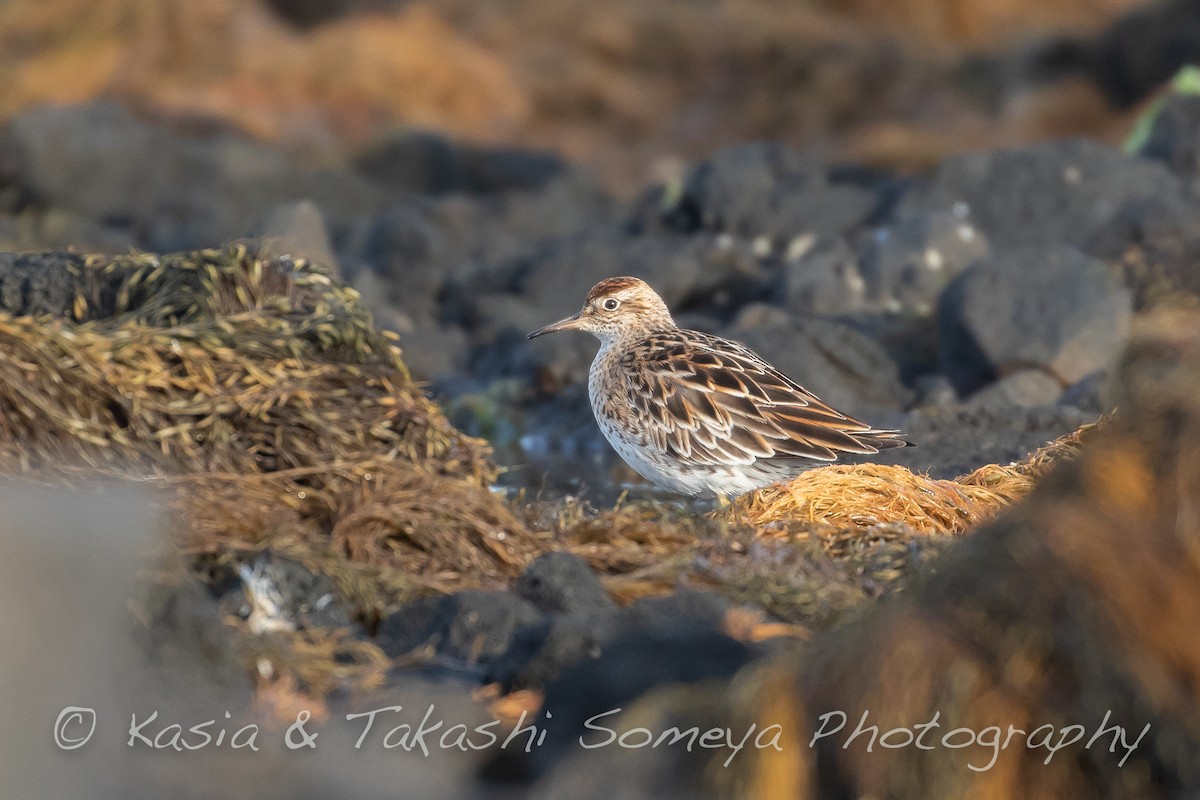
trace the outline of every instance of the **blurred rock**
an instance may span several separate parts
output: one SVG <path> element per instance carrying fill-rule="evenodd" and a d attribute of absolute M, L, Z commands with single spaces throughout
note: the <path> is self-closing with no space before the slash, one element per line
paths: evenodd
<path fill-rule="evenodd" d="M 914 214 L 875 231 L 864 251 L 861 267 L 869 298 L 889 311 L 926 315 L 933 312 L 942 289 L 958 274 L 973 263 L 988 255 L 989 250 L 985 235 L 951 211 L 933 211 Z"/>
<path fill-rule="evenodd" d="M 232 566 L 223 579 L 234 587 L 223 593 L 220 602 L 223 611 L 247 621 L 252 632 L 284 631 L 323 627 L 334 628 L 352 626 L 354 614 L 330 576 L 314 572 L 300 562 L 269 550 L 249 560 Z"/>
<path fill-rule="evenodd" d="M 784 373 L 835 407 L 852 414 L 861 414 L 880 409 L 902 409 L 912 401 L 912 392 L 901 382 L 897 366 L 876 342 L 844 324 L 827 320 L 792 319 L 782 312 L 771 310 L 769 319 L 753 319 L 758 315 L 752 307 L 743 312 L 730 335 L 748 346 Z"/>
<path fill-rule="evenodd" d="M 941 297 L 938 311 L 942 366 L 961 393 L 973 391 L 997 375 L 1020 368 L 1034 367 L 1047 371 L 1065 386 L 1112 362 L 1125 343 L 1131 312 L 1131 295 L 1106 265 L 1070 247 L 1015 248 L 981 262 L 954 280 Z"/>
<path fill-rule="evenodd" d="M 587 730 L 583 724 L 597 715 L 623 708 L 636 698 L 654 687 L 666 684 L 685 684 L 730 677 L 754 656 L 750 647 L 714 630 L 681 624 L 629 630 L 615 637 L 597 658 L 581 661 L 563 671 L 559 678 L 547 686 L 543 708 L 553 716 L 543 724 L 548 734 L 544 744 L 527 756 L 517 751 L 504 751 L 489 766 L 486 774 L 493 779 L 528 780 L 538 776 L 562 756 Z M 618 724 L 614 714 L 601 720 Z"/>
<path fill-rule="evenodd" d="M 1085 250 L 1094 238 L 1101 237 L 1126 205 L 1153 198 L 1183 196 L 1184 185 L 1161 164 L 1125 154 L 1088 140 L 1064 140 L 1016 148 L 955 156 L 943 162 L 927 185 L 915 188 L 900 199 L 897 213 L 902 216 L 928 211 L 950 212 L 962 221 L 975 227 L 987 237 L 993 253 L 1002 254 L 1010 248 L 1065 242 Z"/>
<path fill-rule="evenodd" d="M 1194 180 L 1200 173 L 1200 97 L 1193 95 L 1171 95 L 1155 115 L 1148 137 L 1139 151 L 1141 155 L 1164 163 L 1176 174 Z"/>
<path fill-rule="evenodd" d="M 970 472 L 983 465 L 1014 463 L 1047 442 L 1078 429 L 1082 425 L 1095 420 L 1095 413 L 1063 405 L 1021 407 L 1002 397 L 993 397 L 972 402 L 921 406 L 896 423 L 917 448 L 900 448 L 871 458 L 873 462 L 902 465 L 940 479 L 950 479 Z"/>
<path fill-rule="evenodd" d="M 1019 369 L 988 385 L 971 396 L 968 402 L 972 404 L 1006 404 L 1021 407 L 1032 407 L 1050 405 L 1056 402 L 1064 392 L 1060 382 L 1041 369 Z"/>
<path fill-rule="evenodd" d="M 426 382 L 465 370 L 468 364 L 469 341 L 466 333 L 458 326 L 445 325 L 422 329 L 415 329 L 401 335 L 399 343 L 405 364 L 415 379 Z M 386 324 L 386 320 L 379 320 L 381 324 Z"/>
<path fill-rule="evenodd" d="M 788 247 L 782 274 L 781 300 L 785 308 L 794 315 L 835 314 L 858 311 L 865 305 L 866 285 L 859 266 L 857 253 L 841 238 L 827 245 L 814 245 L 814 237 L 799 237 Z"/>
<path fill-rule="evenodd" d="M 399 8 L 404 0 L 264 0 L 262 1 L 283 18 L 297 27 L 304 29 L 314 27 L 350 14 L 382 11 Z"/>
<path fill-rule="evenodd" d="M 434 132 L 414 131 L 394 136 L 365 151 L 355 159 L 355 166 L 367 178 L 392 192 L 434 195 L 453 193 L 487 194 L 519 189 L 537 189 L 569 170 L 567 164 L 553 155 L 515 149 L 490 149 L 455 143 Z"/>
<path fill-rule="evenodd" d="M 446 278 L 438 263 L 445 242 L 442 234 L 430 221 L 419 206 L 403 203 L 394 205 L 374 220 L 366 241 L 362 256 L 380 276 L 387 291 L 387 300 L 401 310 L 418 325 L 429 325 L 439 318 L 438 294 Z"/>
<path fill-rule="evenodd" d="M 751 292 L 755 286 L 765 286 L 765 276 L 747 250 L 732 243 L 723 245 L 710 236 L 682 238 L 660 235 L 629 236 L 617 231 L 605 231 L 598 234 L 561 240 L 551 245 L 523 265 L 518 279 L 526 301 L 541 309 L 555 309 L 556 319 L 579 310 L 590 287 L 604 278 L 621 275 L 632 275 L 643 279 L 655 289 L 674 312 L 686 310 L 688 303 L 720 301 L 716 294 L 727 292 L 726 303 L 739 293 Z"/>
<path fill-rule="evenodd" d="M 49 208 L 45 209 L 27 208 L 13 215 L 0 214 L 0 250 L 13 252 L 75 249 L 81 251 L 116 255 L 126 253 L 136 248 L 134 237 L 129 230 L 104 224 L 75 211 L 61 208 Z"/>
<path fill-rule="evenodd" d="M 547 613 L 563 613 L 584 612 L 613 608 L 613 602 L 590 567 L 580 557 L 564 552 L 551 552 L 537 557 L 524 571 L 518 579 L 514 588 L 518 594 L 531 602 L 540 610 Z"/>
<path fill-rule="evenodd" d="M 626 610 L 627 618 L 636 624 L 661 624 L 665 620 L 686 621 L 691 624 L 714 629 L 720 628 L 725 617 L 731 606 L 730 602 L 719 595 L 706 591 L 682 589 L 667 596 L 641 598 L 630 604 Z"/>
<path fill-rule="evenodd" d="M 678 187 L 670 186 L 663 190 L 660 213 L 663 223 L 673 229 L 688 233 L 702 229 L 751 238 L 764 237 L 774 245 L 787 242 L 798 236 L 810 234 L 824 240 L 836 239 L 861 226 L 879 206 L 880 198 L 875 192 L 850 184 L 832 183 L 818 161 L 772 142 L 728 146 L 693 167 Z"/>
<path fill-rule="evenodd" d="M 1099 414 L 1109 409 L 1108 397 L 1109 393 L 1110 374 L 1109 370 L 1098 370 L 1081 379 L 1066 389 L 1059 400 L 1060 404 Z"/>
<path fill-rule="evenodd" d="M 920 407 L 927 406 L 945 406 L 957 402 L 958 396 L 953 384 L 948 377 L 939 373 L 929 373 L 918 377 L 914 384 L 914 390 L 917 396 L 916 406 Z"/>
<path fill-rule="evenodd" d="M 331 275 L 339 275 L 338 262 L 333 252 L 323 215 L 318 207 L 310 201 L 303 200 L 280 205 L 268 212 L 258 231 L 259 236 L 268 242 L 272 252 L 277 251 L 279 255 L 289 255 L 295 258 L 301 258 L 326 267 Z"/>
<path fill-rule="evenodd" d="M 403 655 L 423 647 L 430 647 L 439 655 L 469 665 L 486 665 L 508 650 L 517 629 L 539 622 L 543 617 L 535 606 L 511 592 L 499 591 L 468 590 L 445 596 L 421 599 L 406 605 L 382 621 L 375 640 L 389 656 Z"/>
<path fill-rule="evenodd" d="M 613 641 L 632 632 L 657 632 L 665 635 L 685 630 L 719 631 L 730 603 L 714 593 L 684 589 L 667 596 L 640 599 L 624 609 L 610 605 L 595 605 L 567 613 L 553 613 L 542 621 L 519 631 L 508 651 L 494 662 L 489 678 L 498 681 L 507 688 L 539 688 L 555 680 L 563 671 L 580 662 L 601 657 Z"/>
<path fill-rule="evenodd" d="M 254 221 L 261 219 L 262 209 L 306 198 L 344 218 L 369 211 L 378 203 L 378 194 L 368 183 L 347 171 L 298 169 L 278 149 L 227 133 L 189 138 L 141 121 L 117 104 L 99 102 L 80 106 L 40 106 L 13 116 L 0 134 L 0 182 L 16 183 L 36 202 L 69 209 L 113 227 L 130 230 L 142 247 L 161 252 L 197 247 L 215 247 L 254 233 Z"/>
<path fill-rule="evenodd" d="M 622 615 L 616 608 L 603 610 L 550 615 L 540 622 L 519 630 L 513 638 L 511 646 L 493 662 L 485 680 L 498 682 L 507 690 L 530 688 L 540 689 L 558 677 L 566 667 L 587 660 L 598 658 L 612 639 L 622 628 Z"/>

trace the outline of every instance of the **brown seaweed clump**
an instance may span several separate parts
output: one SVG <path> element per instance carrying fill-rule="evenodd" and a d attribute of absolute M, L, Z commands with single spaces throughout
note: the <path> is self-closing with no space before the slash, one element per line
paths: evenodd
<path fill-rule="evenodd" d="M 272 548 L 330 574 L 368 614 L 395 604 L 405 593 L 436 590 L 464 575 L 477 582 L 499 582 L 515 574 L 532 552 L 532 540 L 504 502 L 487 490 L 497 471 L 486 444 L 456 431 L 410 377 L 394 344 L 376 328 L 354 292 L 304 261 L 262 256 L 242 245 L 226 250 L 119 257 L 54 254 L 5 256 L 0 265 L 0 473 L 53 480 L 102 476 L 132 479 L 163 488 L 168 515 L 188 551 L 225 559 Z"/>
<path fill-rule="evenodd" d="M 957 534 L 984 521 L 1029 492 L 1033 485 L 1055 462 L 1074 456 L 1095 426 L 1090 425 L 1057 439 L 1014 465 L 987 465 L 953 480 L 936 480 L 899 466 L 868 464 L 840 465 L 810 469 L 788 482 L 773 485 L 738 498 L 731 512 L 751 524 L 761 526 L 777 522 L 800 521 L 842 528 L 864 528 L 880 524 L 899 523 L 926 534 Z"/>

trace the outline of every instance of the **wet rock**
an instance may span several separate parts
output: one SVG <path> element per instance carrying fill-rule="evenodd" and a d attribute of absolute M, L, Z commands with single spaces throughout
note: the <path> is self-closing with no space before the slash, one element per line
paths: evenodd
<path fill-rule="evenodd" d="M 592 570 L 582 558 L 566 552 L 552 552 L 540 556 L 528 565 L 517 581 L 515 591 L 543 612 L 568 613 L 607 609 L 613 606 L 611 599 Z"/>
<path fill-rule="evenodd" d="M 999 374 L 1025 367 L 1035 367 L 1050 373 L 1065 386 L 1110 363 L 1125 344 L 1132 307 L 1131 295 L 1106 265 L 1067 246 L 1014 249 L 985 260 L 961 275 L 945 290 L 939 305 L 939 336 L 943 368 L 961 392 L 973 391 Z"/>
<path fill-rule="evenodd" d="M 1183 196 L 1184 185 L 1160 163 L 1126 155 L 1097 143 L 1084 140 L 1064 140 L 1025 147 L 956 156 L 943 162 L 927 185 L 912 189 L 898 202 L 898 217 L 926 210 L 949 212 L 982 230 L 996 254 L 1011 248 L 1053 243 L 1068 243 L 1084 249 L 1110 225 L 1126 205 L 1161 196 Z"/>
<path fill-rule="evenodd" d="M 826 240 L 838 239 L 866 222 L 879 205 L 880 197 L 871 190 L 847 183 L 833 183 L 816 160 L 772 142 L 729 146 L 693 167 L 678 189 L 667 187 L 660 201 L 661 218 L 668 227 L 685 232 L 701 230 L 724 232 L 752 239 L 762 236 L 775 245 L 807 233 Z"/>
<path fill-rule="evenodd" d="M 969 402 L 976 404 L 987 404 L 996 403 L 1027 407 L 1049 405 L 1055 403 L 1063 393 L 1063 388 L 1060 382 L 1044 371 L 1037 369 L 1022 369 L 1009 374 L 994 382 L 972 395 Z"/>
<path fill-rule="evenodd" d="M 389 656 L 398 656 L 422 647 L 431 647 L 440 655 L 469 665 L 487 664 L 509 648 L 515 634 L 520 628 L 538 623 L 543 618 L 537 608 L 523 598 L 506 591 L 467 590 L 451 595 L 421 599 L 405 606 L 382 621 L 377 636 L 377 642 Z"/>
<path fill-rule="evenodd" d="M 889 311 L 928 314 L 935 309 L 938 296 L 949 281 L 970 265 L 988 254 L 987 238 L 969 222 L 947 210 L 918 213 L 876 230 L 869 240 L 862 261 L 862 276 L 867 285 L 867 293 L 872 302 Z"/>
<path fill-rule="evenodd" d="M 227 589 L 221 596 L 221 606 L 224 612 L 246 620 L 251 630 L 257 633 L 278 630 L 299 630 L 322 627 L 334 628 L 352 626 L 354 616 L 342 594 L 330 577 L 313 571 L 298 561 L 273 552 L 265 552 L 218 575 L 216 580 L 223 581 Z"/>
<path fill-rule="evenodd" d="M 739 318 L 730 336 L 748 346 L 787 375 L 832 405 L 851 414 L 865 413 L 877 409 L 902 409 L 912 400 L 912 392 L 901 381 L 897 366 L 876 342 L 847 325 L 829 320 L 795 319 L 777 309 L 760 306 L 747 308 Z"/>

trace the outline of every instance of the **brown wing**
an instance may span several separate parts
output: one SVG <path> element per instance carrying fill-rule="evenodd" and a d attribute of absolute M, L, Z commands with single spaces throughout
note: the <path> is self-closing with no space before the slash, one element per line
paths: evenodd
<path fill-rule="evenodd" d="M 634 417 L 647 422 L 641 434 L 664 454 L 698 464 L 750 464 L 757 460 L 798 458 L 833 461 L 842 453 L 869 454 L 906 444 L 897 430 L 879 430 L 833 409 L 743 345 L 699 332 L 678 330 L 649 337 L 623 357 L 622 370 L 631 377 L 628 400 L 640 413 Z"/>

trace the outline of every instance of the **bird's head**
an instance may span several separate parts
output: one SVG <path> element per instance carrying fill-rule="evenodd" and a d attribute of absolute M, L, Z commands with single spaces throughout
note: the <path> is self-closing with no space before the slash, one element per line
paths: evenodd
<path fill-rule="evenodd" d="M 589 332 L 605 343 L 628 338 L 640 338 L 651 333 L 672 328 L 675 324 L 665 303 L 644 281 L 631 277 L 613 277 L 599 282 L 590 291 L 579 313 L 533 331 L 527 338 L 532 339 L 546 334 L 564 330 L 581 330 Z"/>

